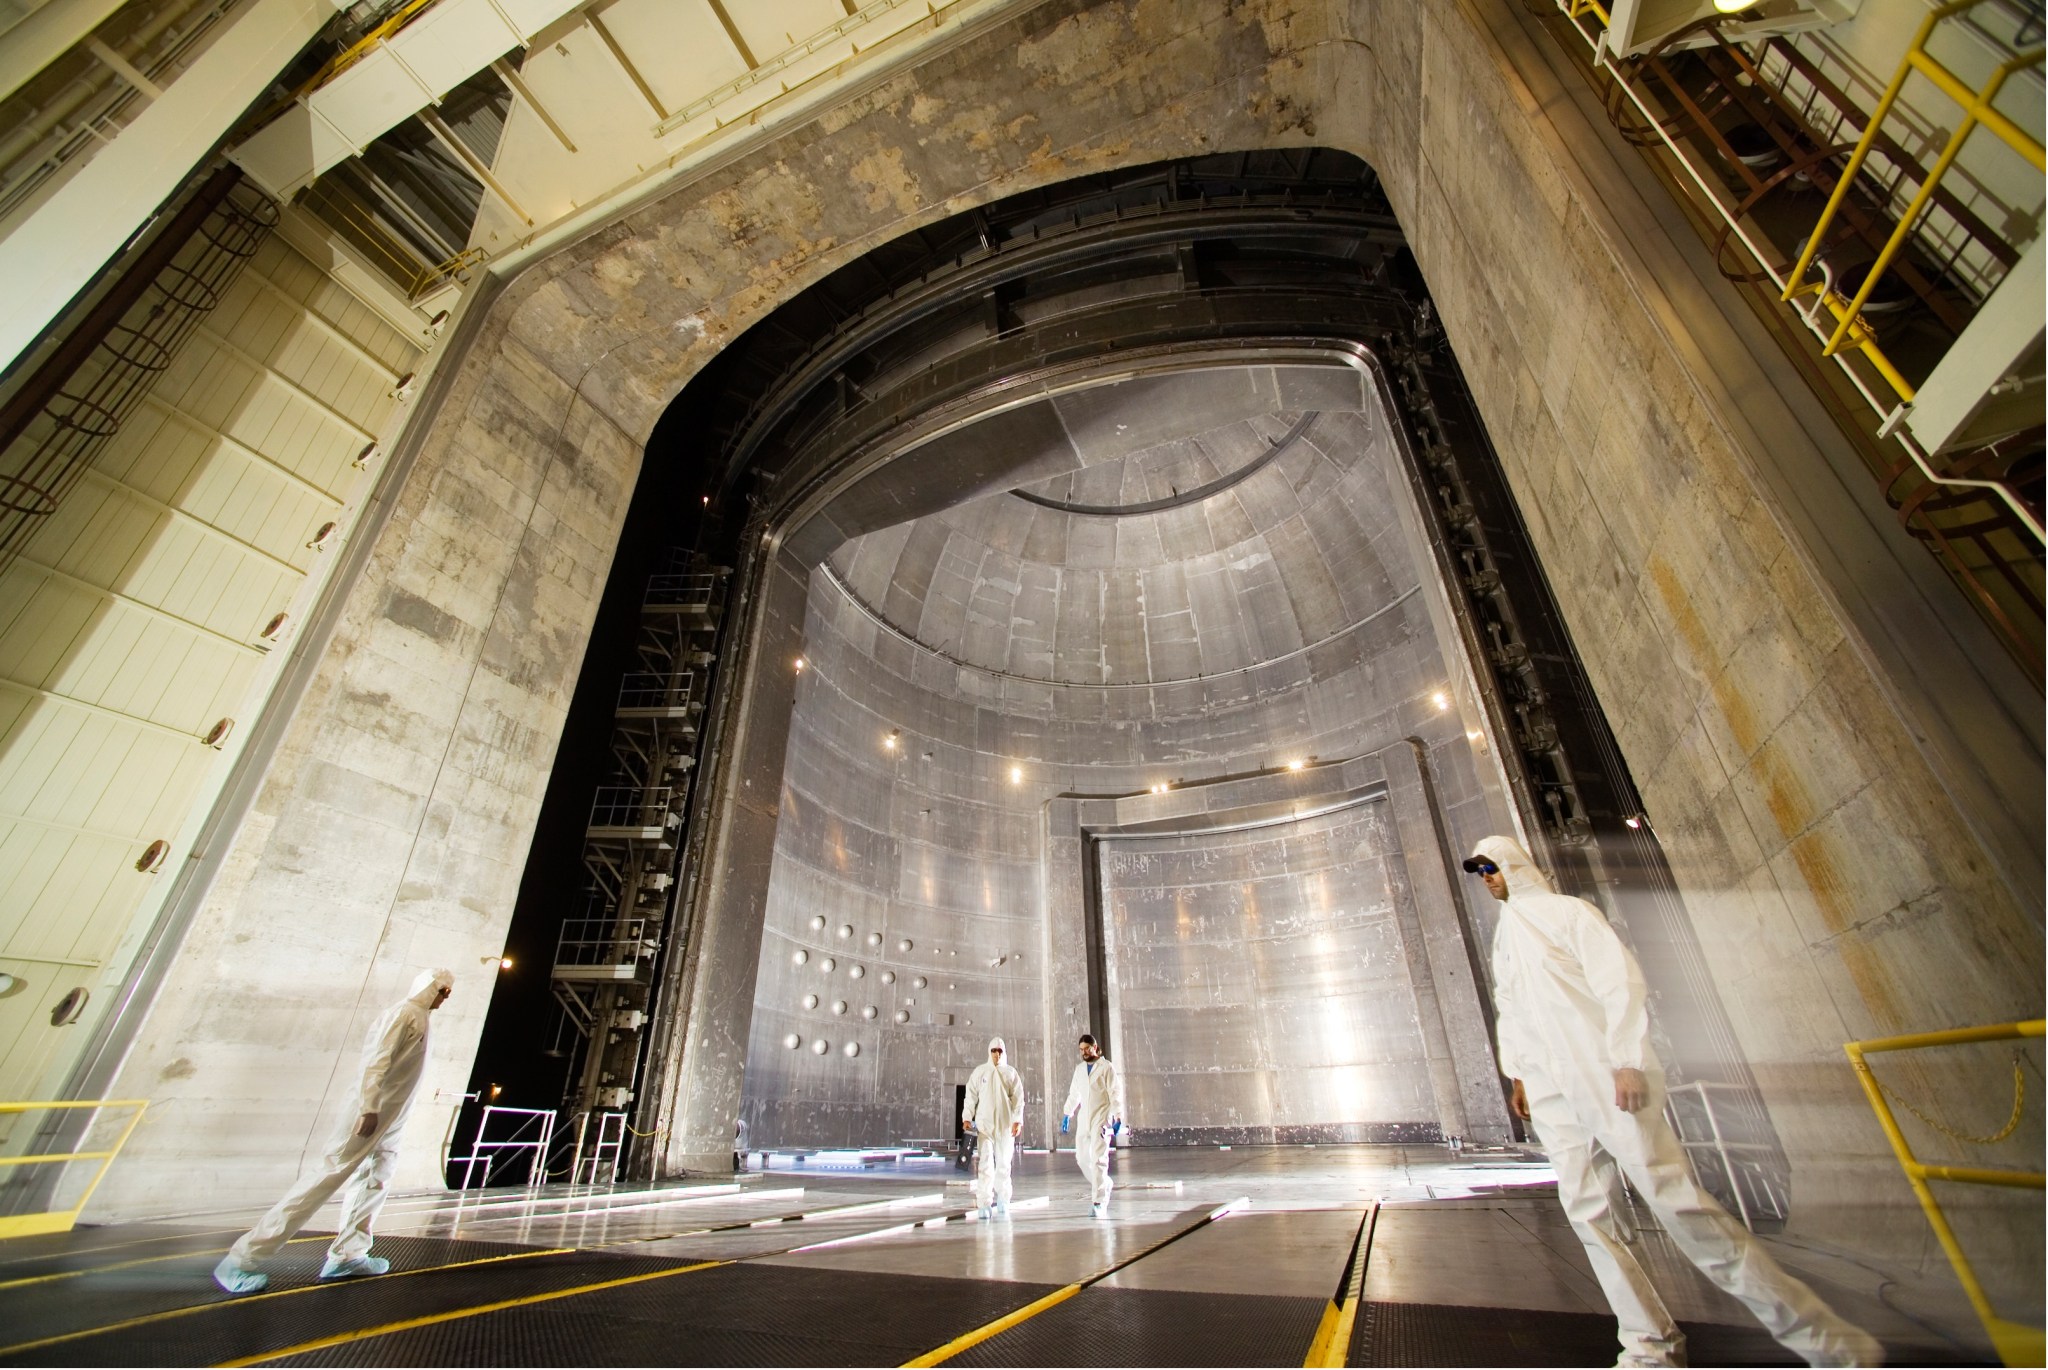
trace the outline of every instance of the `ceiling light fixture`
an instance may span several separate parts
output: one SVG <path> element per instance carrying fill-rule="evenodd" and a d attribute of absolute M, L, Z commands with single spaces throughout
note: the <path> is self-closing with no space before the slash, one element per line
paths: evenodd
<path fill-rule="evenodd" d="M 1448 711 L 1450 707 L 1450 699 L 1446 691 L 1438 690 L 1430 696 L 1431 702 L 1438 712 Z"/>

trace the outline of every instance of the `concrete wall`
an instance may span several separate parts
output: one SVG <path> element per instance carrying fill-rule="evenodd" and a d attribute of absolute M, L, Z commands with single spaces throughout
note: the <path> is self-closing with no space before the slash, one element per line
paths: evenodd
<path fill-rule="evenodd" d="M 404 1141 L 403 1184 L 439 1183 L 439 1147 L 466 1079 L 496 968 L 480 962 L 500 949 L 582 650 L 638 464 L 640 449 L 518 344 L 493 327 L 480 337 L 422 446 L 250 810 L 113 1092 L 154 1100 L 148 1119 L 94 1202 L 108 1215 L 192 1210 L 279 1192 L 339 1123 L 363 1033 L 422 966 L 445 965 L 456 973 L 455 997 L 435 1015 L 436 1047 Z"/>
<path fill-rule="evenodd" d="M 1941 745 L 1941 720 L 1896 707 L 1914 688 L 1905 665 L 1890 670 L 1920 593 L 1850 540 L 1867 491 L 1775 488 L 1762 469 L 1811 461 L 1827 435 L 1760 377 L 1775 359 L 1734 350 L 1710 295 L 1670 268 L 1671 249 L 1627 213 L 1627 165 L 1604 164 L 1595 128 L 1575 121 L 1530 35 L 1500 7 L 1362 7 L 1352 37 L 1372 52 L 1353 78 L 1371 95 L 1371 120 L 1352 124 L 1382 174 L 1504 462 L 1532 537 L 1660 836 L 1723 997 L 1793 1163 L 1795 1222 L 1847 1240 L 1927 1249 L 1925 1231 L 1839 1052 L 1847 1039 L 2025 1017 L 2039 1011 L 2039 920 L 1943 788 L 1971 765 Z M 2010 1076 L 1991 1051 L 1949 1078 L 1900 1070 L 1921 1100 L 1944 1099 L 1973 1116 L 2002 1110 Z M 2017 728 L 2015 759 L 2039 781 L 2040 753 Z M 1897 1206 L 1890 1231 L 1872 1230 L 1871 1199 Z M 1827 525 L 1807 539 L 1791 535 L 1806 521 Z"/>
<path fill-rule="evenodd" d="M 535 267 L 511 286 L 467 359 L 309 697 L 122 1090 L 180 1098 L 109 1190 L 101 1213 L 161 1210 L 192 1191 L 190 1158 L 240 1149 L 247 1160 L 223 1193 L 284 1176 L 358 1025 L 420 955 L 449 956 L 463 974 L 433 1083 L 461 1077 L 482 1003 L 475 956 L 496 946 L 639 440 L 663 405 L 721 344 L 823 273 L 924 220 L 1080 172 L 1229 148 L 1330 144 L 1355 151 L 1382 171 L 1664 843 L 1743 1043 L 1769 1096 L 1801 1187 L 1893 1205 L 1901 1245 L 1921 1224 L 1838 1054 L 1844 1038 L 2039 1011 L 2039 706 L 2015 708 L 1994 647 L 1948 618 L 1918 548 L 1898 547 L 1860 485 L 1833 474 L 1841 443 L 1810 399 L 1777 388 L 1786 369 L 1692 265 L 1704 255 L 1656 201 L 1642 169 L 1565 91 L 1510 0 L 1423 5 L 1267 0 L 1225 8 L 1199 0 L 1061 0 L 964 45 L 647 205 Z M 1913 1082 L 1935 1106 L 1977 1104 L 2002 1087 L 1996 1069 Z M 471 775 L 493 802 L 480 850 L 443 828 Z M 244 1067 L 250 1043 L 278 1043 L 276 1072 Z M 345 966 L 354 1010 L 328 1008 Z"/>

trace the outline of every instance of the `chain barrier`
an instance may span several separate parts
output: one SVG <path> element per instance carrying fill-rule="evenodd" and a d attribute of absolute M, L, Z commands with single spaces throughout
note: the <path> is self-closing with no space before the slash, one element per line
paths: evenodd
<path fill-rule="evenodd" d="M 1943 1135 L 1965 1143 L 1980 1146 L 1990 1146 L 2009 1138 L 2016 1130 L 2021 1120 L 2025 1096 L 2021 1053 L 2015 1050 L 2012 1054 L 2015 1096 L 2010 1117 L 2002 1129 L 1992 1135 L 1981 1137 L 1959 1131 L 1930 1116 L 1881 1081 L 1876 1081 L 1879 1089 L 1888 1097 L 1920 1121 Z"/>

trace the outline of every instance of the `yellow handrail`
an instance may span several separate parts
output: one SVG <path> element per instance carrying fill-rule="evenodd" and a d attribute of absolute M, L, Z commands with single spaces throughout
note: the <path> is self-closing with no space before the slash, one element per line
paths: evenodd
<path fill-rule="evenodd" d="M 1924 49 L 1927 40 L 1938 23 L 1981 4 L 1984 0 L 1955 0 L 1927 14 L 1902 58 L 1789 276 L 1780 298 L 1789 301 L 1806 286 L 1806 276 L 1836 214 L 1847 197 L 1910 73 L 1918 71 L 1962 108 L 1964 116 L 1898 222 L 1851 301 L 1836 311 L 1838 325 L 1823 347 L 1823 356 L 1835 357 L 1846 343 L 1879 279 L 1903 247 L 1926 206 L 1973 131 L 1980 126 L 1990 130 L 2039 171 L 2044 169 L 2043 146 L 1991 106 L 2005 81 L 2016 71 L 2043 63 L 2044 49 L 2038 46 L 2015 54 L 1997 67 L 1981 89 L 1973 91 Z"/>
<path fill-rule="evenodd" d="M 2002 1360 L 2009 1366 L 2037 1366 L 2043 1363 L 2044 1329 L 1999 1318 L 1928 1184 L 1929 1180 L 2041 1189 L 2047 1177 L 2040 1173 L 1924 1164 L 1913 1153 L 1865 1057 L 1867 1053 L 1904 1050 L 2044 1036 L 2044 1020 L 2030 1021 L 1891 1037 L 1846 1043 L 1844 1048 L 1886 1136 L 1949 1261 Z"/>
<path fill-rule="evenodd" d="M 137 1126 L 148 1106 L 148 1100 L 119 1100 L 51 1101 L 0 1102 L 0 1115 L 38 1111 L 91 1110 L 130 1108 L 134 1111 L 110 1149 L 100 1151 L 0 1156 L 0 1167 L 60 1163 L 78 1160 L 99 1160 L 100 1166 L 73 1208 L 66 1210 L 54 1210 L 24 1214 L 0 1215 L 0 1238 L 69 1232 Z"/>

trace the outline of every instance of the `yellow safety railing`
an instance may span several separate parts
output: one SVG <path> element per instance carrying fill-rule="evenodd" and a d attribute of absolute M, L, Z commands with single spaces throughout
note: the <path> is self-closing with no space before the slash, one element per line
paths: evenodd
<path fill-rule="evenodd" d="M 145 1100 L 92 1100 L 76 1101 L 0 1102 L 0 1115 L 48 1111 L 120 1109 L 127 1108 L 134 1110 L 109 1149 L 0 1157 L 0 1167 L 52 1164 L 94 1160 L 101 1163 L 74 1208 L 0 1216 L 0 1238 L 68 1232 L 141 1120 L 149 1102 Z"/>
<path fill-rule="evenodd" d="M 2006 1366 L 2038 1366 L 2044 1364 L 2044 1329 L 1998 1317 L 1928 1182 L 1934 1180 L 2005 1187 L 2043 1189 L 2043 1173 L 1927 1164 L 1917 1160 L 1889 1105 L 1886 1088 L 1874 1077 L 1865 1054 L 2044 1036 L 2044 1020 L 2032 1021 L 1900 1036 L 1846 1043 L 1845 1051 L 1910 1184 L 1971 1303 Z M 1967 1141 L 1983 1143 L 2009 1136 L 2016 1126 L 2025 1077 L 2016 1075 L 2015 1117 L 1996 1138 L 1968 1138 L 1932 1121 L 1908 1104 L 1908 1109 L 1940 1130 Z"/>
<path fill-rule="evenodd" d="M 1776 266 L 1781 254 L 1758 239 L 1711 177 L 1673 134 L 1668 114 L 1652 106 L 1626 63 L 1607 44 L 1613 17 L 1600 0 L 1549 0 L 1577 36 L 1591 46 L 1593 69 L 1610 77 L 1676 161 L 1705 204 L 1794 311 L 1856 391 L 1883 421 L 1878 435 L 1896 440 L 1928 483 L 1948 489 L 1981 491 L 1984 499 L 1998 501 L 2037 543 L 2048 541 L 2042 521 L 2007 482 L 1960 476 L 1937 469 L 1900 419 L 1916 390 L 1877 343 L 1876 332 L 1860 314 L 1878 280 L 1903 248 L 1969 134 L 1980 126 L 1997 134 L 2040 170 L 2043 166 L 2042 145 L 1990 105 L 2012 73 L 2044 62 L 2044 48 L 2029 48 L 2004 62 L 1981 89 L 1973 91 L 1924 49 L 1934 26 L 1986 0 L 1955 0 L 1926 16 L 1882 101 L 1866 123 L 1860 139 L 1821 216 L 1791 267 Z M 1879 136 L 1880 126 L 1893 108 L 1908 73 L 1917 70 L 1963 106 L 1967 115 L 1851 299 L 1836 290 L 1825 260 L 1820 258 L 1819 281 L 1808 281 L 1828 229 Z M 1851 365 L 1843 350 L 1853 348 L 1876 378 Z M 1581 21 L 1598 21 L 1591 33 Z"/>
<path fill-rule="evenodd" d="M 1981 88 L 1973 90 L 1926 50 L 1926 42 L 1939 23 L 1981 5 L 1986 0 L 1955 0 L 1926 14 L 1884 94 L 1870 118 L 1842 175 L 1790 274 L 1780 299 L 1789 301 L 1799 294 L 1819 289 L 1838 320 L 1823 349 L 1823 355 L 1833 357 L 1847 344 L 1856 346 L 1868 356 L 1873 350 L 1866 331 L 1859 339 L 1860 314 L 1880 278 L 1905 245 L 1931 198 L 1972 134 L 1980 127 L 1991 131 L 2040 172 L 2044 170 L 2044 146 L 1992 106 L 2007 79 L 2020 70 L 2043 64 L 2045 48 L 2037 46 L 2018 52 L 1999 65 Z M 1964 115 L 1867 273 L 1853 298 L 1839 306 L 1829 285 L 1810 286 L 1805 278 L 1835 216 L 1848 195 L 1909 75 L 1916 70 L 1961 107 Z M 1911 401 L 1914 393 L 1888 364 L 1879 368 L 1903 400 Z"/>

